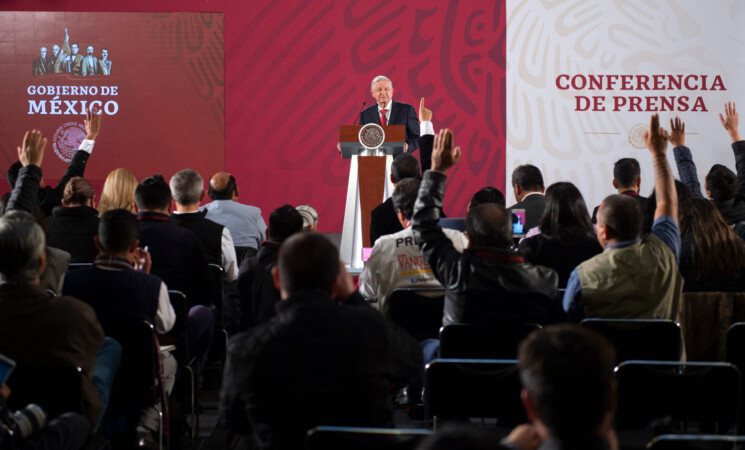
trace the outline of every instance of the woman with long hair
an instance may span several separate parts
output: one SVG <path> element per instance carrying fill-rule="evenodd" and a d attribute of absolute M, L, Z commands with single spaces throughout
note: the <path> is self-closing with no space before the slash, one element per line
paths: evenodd
<path fill-rule="evenodd" d="M 745 243 L 728 225 L 714 203 L 707 199 L 692 197 L 680 203 L 681 252 L 679 268 L 685 280 L 684 291 L 741 291 L 745 283 Z"/>
<path fill-rule="evenodd" d="M 583 196 L 573 184 L 568 182 L 558 182 L 549 186 L 545 193 L 546 199 L 546 206 L 539 223 L 540 234 L 524 239 L 519 245 L 519 249 L 529 263 L 552 268 L 557 271 L 559 278 L 559 287 L 565 287 L 571 272 L 577 265 L 603 251 L 596 239 L 588 211 Z"/>
<path fill-rule="evenodd" d="M 116 209 L 125 209 L 133 213 L 135 212 L 134 208 L 135 198 L 135 190 L 138 184 L 136 177 L 128 170 L 124 168 L 118 168 L 109 173 L 105 181 L 98 207 L 99 217 L 109 210 Z"/>

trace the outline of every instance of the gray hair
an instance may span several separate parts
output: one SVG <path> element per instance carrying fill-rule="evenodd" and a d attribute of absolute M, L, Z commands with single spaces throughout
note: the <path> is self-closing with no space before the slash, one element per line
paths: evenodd
<path fill-rule="evenodd" d="M 204 188 L 204 182 L 199 173 L 192 169 L 184 169 L 173 175 L 170 180 L 170 187 L 173 198 L 179 205 L 192 205 L 199 202 Z"/>
<path fill-rule="evenodd" d="M 8 283 L 21 284 L 29 283 L 40 276 L 40 259 L 45 248 L 45 238 L 44 231 L 35 221 L 34 217 L 24 211 L 13 210 L 9 212 L 0 218 L 0 272 Z"/>
<path fill-rule="evenodd" d="M 391 80 L 385 76 L 381 75 L 378 75 L 372 80 L 370 88 L 372 91 L 374 88 L 375 83 L 379 82 L 380 81 L 387 81 L 391 84 L 391 89 L 393 89 L 393 84 Z"/>

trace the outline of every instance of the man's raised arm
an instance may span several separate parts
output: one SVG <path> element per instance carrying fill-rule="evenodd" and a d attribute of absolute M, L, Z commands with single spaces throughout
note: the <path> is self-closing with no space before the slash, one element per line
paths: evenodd
<path fill-rule="evenodd" d="M 652 155 L 655 178 L 655 188 L 657 203 L 657 207 L 655 215 L 655 220 L 663 216 L 671 217 L 677 224 L 678 220 L 678 205 L 677 192 L 675 188 L 674 181 L 669 165 L 666 158 L 666 150 L 669 136 L 667 131 L 660 127 L 659 114 L 653 114 L 650 119 L 650 129 L 645 133 L 644 137 L 647 147 Z"/>
<path fill-rule="evenodd" d="M 730 137 L 735 158 L 738 184 L 738 194 L 745 196 L 745 142 L 741 139 L 739 131 L 739 116 L 736 110 L 736 106 L 734 102 L 727 102 L 725 105 L 725 116 L 719 114 L 720 120 L 723 126 L 728 133 Z"/>
<path fill-rule="evenodd" d="M 84 176 L 85 168 L 89 157 L 93 150 L 95 142 L 100 131 L 101 118 L 102 114 L 98 107 L 90 109 L 87 113 L 87 117 L 84 121 L 86 132 L 86 137 L 81 143 L 78 150 L 73 157 L 58 185 L 54 188 L 59 198 L 62 198 L 65 186 L 71 178 L 78 176 Z"/>
<path fill-rule="evenodd" d="M 14 209 L 26 211 L 35 216 L 37 205 L 37 196 L 39 189 L 39 183 L 41 179 L 41 166 L 47 141 L 46 137 L 42 139 L 42 135 L 40 131 L 34 130 L 26 133 L 21 147 L 18 147 L 18 152 L 19 160 L 23 167 L 19 170 L 17 179 L 5 211 L 15 210 Z"/>

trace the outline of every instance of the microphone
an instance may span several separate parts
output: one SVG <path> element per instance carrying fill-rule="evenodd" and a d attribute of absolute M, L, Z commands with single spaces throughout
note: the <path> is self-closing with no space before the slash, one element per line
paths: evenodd
<path fill-rule="evenodd" d="M 366 101 L 363 101 L 362 105 L 352 125 L 355 125 L 359 123 L 359 118 L 361 114 L 361 112 L 366 104 Z"/>

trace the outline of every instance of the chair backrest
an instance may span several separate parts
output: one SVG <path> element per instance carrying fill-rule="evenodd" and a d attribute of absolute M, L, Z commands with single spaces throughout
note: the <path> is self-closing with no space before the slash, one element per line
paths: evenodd
<path fill-rule="evenodd" d="M 399 429 L 320 426 L 308 431 L 308 450 L 347 450 L 351 449 L 362 450 L 413 450 L 425 438 L 434 432 L 423 429 Z"/>
<path fill-rule="evenodd" d="M 176 352 L 174 353 L 179 365 L 187 364 L 191 357 L 190 350 L 188 346 L 187 331 L 189 306 L 186 296 L 183 292 L 175 290 L 168 290 L 170 302 L 176 314 L 176 320 L 173 328 L 169 331 L 168 335 L 172 336 L 176 341 Z M 160 343 L 164 344 L 163 337 L 160 337 Z"/>
<path fill-rule="evenodd" d="M 95 264 L 91 262 L 89 263 L 69 263 L 68 267 L 68 271 L 74 270 L 82 268 L 90 267 L 94 265 Z"/>
<path fill-rule="evenodd" d="M 726 336 L 728 328 L 731 324 L 745 320 L 745 292 L 685 292 L 682 297 L 680 305 L 680 322 L 684 338 L 687 360 L 692 361 L 720 361 L 725 358 L 726 348 Z"/>
<path fill-rule="evenodd" d="M 745 436 L 700 435 L 680 434 L 670 434 L 655 437 L 646 447 L 650 450 L 727 450 L 742 449 L 745 444 Z"/>
<path fill-rule="evenodd" d="M 18 410 L 30 403 L 35 403 L 41 406 L 50 418 L 68 412 L 75 412 L 87 416 L 87 410 L 83 390 L 83 383 L 88 383 L 79 366 L 55 367 L 18 364 L 6 382 L 13 392 L 7 402 L 10 410 Z"/>
<path fill-rule="evenodd" d="M 403 289 L 396 289 L 387 301 L 388 305 L 387 315 L 396 323 L 418 340 L 430 338 L 437 338 L 442 321 L 444 306 L 444 289 L 426 290 L 431 291 L 442 292 L 442 295 L 431 297 L 420 295 L 418 291 L 423 290 Z"/>
<path fill-rule="evenodd" d="M 111 403 L 119 405 L 154 405 L 160 398 L 160 388 L 156 381 L 159 374 L 159 349 L 153 327 L 148 321 L 137 322 L 108 326 L 107 335 L 117 340 L 122 345 L 122 361 L 111 390 Z"/>
<path fill-rule="evenodd" d="M 593 318 L 582 321 L 582 326 L 592 329 L 606 337 L 616 348 L 618 362 L 633 360 L 666 361 L 680 361 L 683 347 L 681 330 L 677 323 L 669 320 L 657 319 L 611 319 Z"/>
<path fill-rule="evenodd" d="M 637 361 L 625 361 L 615 368 L 618 387 L 618 408 L 616 416 L 616 426 L 620 429 L 648 429 L 650 424 L 658 425 L 660 430 L 669 433 L 671 426 L 683 423 L 702 425 L 699 430 L 717 434 L 726 433 L 729 426 L 737 423 L 740 410 L 740 373 L 734 365 L 726 363 L 704 363 L 696 362 L 688 363 Z"/>
<path fill-rule="evenodd" d="M 726 361 L 736 365 L 741 372 L 741 373 L 745 373 L 745 322 L 737 322 L 730 326 L 727 332 L 726 341 Z"/>
<path fill-rule="evenodd" d="M 439 420 L 477 418 L 495 418 L 506 425 L 514 425 L 528 421 L 520 399 L 521 385 L 516 360 L 436 359 L 426 366 L 425 405 L 427 418 Z"/>
<path fill-rule="evenodd" d="M 211 299 L 216 311 L 216 319 L 215 328 L 220 329 L 224 328 L 224 301 L 223 292 L 224 270 L 220 265 L 214 264 L 209 264 L 208 267 L 210 273 L 210 277 L 212 281 Z"/>
<path fill-rule="evenodd" d="M 440 343 L 439 354 L 441 358 L 486 359 L 517 359 L 517 345 L 533 331 L 542 328 L 537 324 L 514 322 L 504 322 L 496 324 L 453 324 L 442 327 L 440 331 Z"/>

